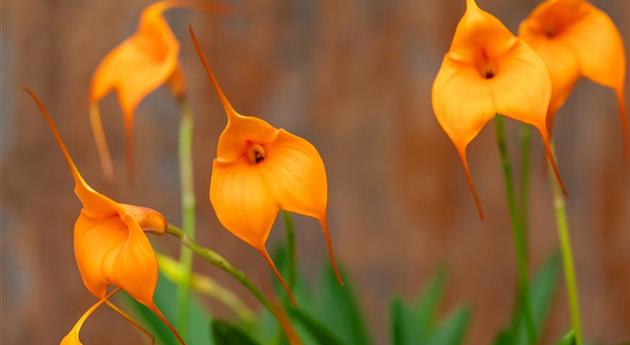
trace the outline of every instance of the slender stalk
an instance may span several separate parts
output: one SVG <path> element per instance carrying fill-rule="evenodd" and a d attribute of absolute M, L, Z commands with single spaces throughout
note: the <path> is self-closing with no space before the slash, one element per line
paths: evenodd
<path fill-rule="evenodd" d="M 252 293 L 257 300 L 271 313 L 277 318 L 277 314 L 274 310 L 273 306 L 269 300 L 249 279 L 242 271 L 235 267 L 219 254 L 212 250 L 199 245 L 195 242 L 180 229 L 169 224 L 167 232 L 181 240 L 182 244 L 189 248 L 196 254 L 211 264 L 226 272 L 234 278 Z"/>
<path fill-rule="evenodd" d="M 185 98 L 181 97 L 178 102 L 181 110 L 179 136 L 179 158 L 181 194 L 182 230 L 189 238 L 194 240 L 195 234 L 195 204 L 192 149 L 193 127 L 193 117 L 192 112 Z M 181 245 L 180 260 L 183 270 L 182 279 L 179 281 L 176 298 L 177 304 L 177 325 L 183 337 L 186 337 L 190 304 L 190 289 L 193 254 L 186 246 Z"/>
<path fill-rule="evenodd" d="M 495 120 L 497 141 L 501 159 L 503 172 L 507 195 L 509 215 L 512 227 L 517 263 L 518 279 L 518 301 L 524 311 L 524 315 L 528 344 L 535 344 L 537 337 L 532 315 L 528 282 L 527 253 L 526 242 L 520 218 L 518 211 L 511 165 L 506 140 L 504 125 L 502 116 L 497 115 Z"/>
<path fill-rule="evenodd" d="M 287 274 L 287 282 L 290 289 L 293 290 L 295 286 L 296 282 L 296 261 L 295 238 L 295 229 L 293 221 L 291 216 L 289 212 L 283 210 L 283 216 L 286 233 L 286 238 L 287 244 L 286 243 L 287 252 L 286 250 Z"/>
<path fill-rule="evenodd" d="M 191 276 L 190 287 L 194 291 L 219 301 L 228 307 L 245 323 L 250 323 L 254 321 L 255 315 L 253 311 L 234 293 L 230 290 L 224 287 L 216 281 L 208 276 L 197 274 L 193 272 Z M 178 284 L 181 280 L 183 276 L 183 267 L 179 262 L 167 255 L 157 254 L 160 271 L 165 277 L 173 282 Z"/>
<path fill-rule="evenodd" d="M 579 298 L 577 282 L 573 257 L 571 243 L 566 206 L 564 195 L 553 173 L 551 175 L 553 199 L 553 203 L 556 219 L 558 233 L 562 254 L 568 301 L 572 326 L 575 334 L 576 345 L 583 345 Z M 552 154 L 555 156 L 552 145 Z"/>
<path fill-rule="evenodd" d="M 526 252 L 526 262 L 529 262 L 528 258 L 529 238 L 528 234 L 529 232 L 529 204 L 528 206 L 529 194 L 530 168 L 531 152 L 531 134 L 532 130 L 531 126 L 523 124 L 520 128 L 521 156 L 520 169 L 519 198 L 520 220 L 524 235 Z"/>

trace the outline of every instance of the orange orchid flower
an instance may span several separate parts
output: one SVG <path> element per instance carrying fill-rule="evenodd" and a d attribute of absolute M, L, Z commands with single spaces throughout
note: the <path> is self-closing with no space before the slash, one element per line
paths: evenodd
<path fill-rule="evenodd" d="M 551 91 L 551 82 L 548 70 L 541 58 L 521 40 L 516 37 L 495 17 L 479 8 L 474 0 L 467 0 L 467 9 L 456 29 L 451 46 L 443 61 L 433 85 L 432 96 L 433 108 L 439 123 L 453 142 L 457 150 L 464 167 L 468 185 L 473 195 L 482 221 L 483 213 L 480 201 L 473 183 L 467 160 L 466 148 L 488 122 L 498 114 L 504 115 L 533 126 L 538 129 L 542 137 L 548 158 L 559 181 L 560 177 L 550 148 L 546 117 Z"/>
<path fill-rule="evenodd" d="M 552 126 L 556 111 L 564 104 L 577 80 L 583 76 L 601 85 L 614 89 L 620 109 L 620 118 L 622 126 L 625 153 L 630 155 L 630 139 L 628 135 L 628 122 L 626 114 L 624 91 L 626 68 L 626 56 L 622 38 L 614 23 L 608 15 L 585 0 L 547 0 L 540 4 L 520 26 L 519 35 L 526 42 L 538 53 L 548 66 L 552 81 L 552 93 L 548 121 L 549 129 Z"/>
<path fill-rule="evenodd" d="M 90 119 L 104 173 L 109 180 L 113 180 L 113 168 L 97 103 L 112 91 L 116 90 L 124 121 L 127 166 L 130 177 L 133 177 L 133 128 L 134 112 L 141 101 L 149 94 L 162 85 L 167 84 L 178 102 L 185 97 L 185 86 L 182 69 L 178 57 L 180 46 L 163 15 L 166 10 L 176 7 L 189 6 L 211 11 L 218 11 L 220 7 L 211 3 L 180 0 L 163 0 L 152 4 L 145 9 L 140 17 L 137 31 L 105 56 L 95 71 L 92 77 L 90 95 Z"/>
<path fill-rule="evenodd" d="M 184 343 L 177 332 L 156 306 L 153 299 L 158 277 L 158 265 L 156 256 L 144 231 L 149 231 L 159 234 L 165 233 L 167 228 L 165 217 L 157 211 L 143 207 L 119 203 L 92 189 L 82 177 L 63 141 L 52 118 L 39 98 L 30 89 L 24 89 L 34 100 L 51 129 L 75 180 L 75 193 L 83 206 L 74 226 L 74 244 L 75 258 L 83 281 L 87 289 L 98 298 L 103 299 L 107 294 L 106 289 L 111 284 L 122 289 L 135 299 L 149 308 L 170 328 L 183 345 Z"/>
<path fill-rule="evenodd" d="M 206 71 L 221 101 L 227 116 L 227 125 L 221 134 L 219 139 L 216 158 L 213 163 L 209 194 L 210 201 L 221 224 L 239 238 L 254 248 L 262 255 L 285 288 L 294 303 L 293 295 L 269 255 L 265 244 L 280 209 L 319 219 L 326 240 L 330 258 L 341 285 L 342 280 L 337 268 L 326 219 L 327 193 L 327 178 L 324 164 L 316 148 L 307 141 L 284 130 L 275 128 L 263 120 L 252 116 L 243 116 L 236 112 L 227 99 L 206 59 L 193 31 L 189 28 L 193 42 Z"/>

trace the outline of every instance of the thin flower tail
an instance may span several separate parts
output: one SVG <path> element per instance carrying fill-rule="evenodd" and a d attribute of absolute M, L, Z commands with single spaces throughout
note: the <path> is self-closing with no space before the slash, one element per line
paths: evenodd
<path fill-rule="evenodd" d="M 462 164 L 465 172 L 466 180 L 469 189 L 472 195 L 476 205 L 480 218 L 483 223 L 484 220 L 484 213 L 482 207 L 481 202 L 474 184 L 471 172 L 469 166 L 467 158 L 466 147 L 457 145 L 456 146 Z"/>
<path fill-rule="evenodd" d="M 175 328 L 159 309 L 157 307 L 154 302 L 153 304 L 148 306 L 151 311 L 166 325 L 177 339 L 181 345 L 186 345 L 185 341 L 183 339 Z"/>
<path fill-rule="evenodd" d="M 113 310 L 128 321 L 129 322 L 136 328 L 144 334 L 151 339 L 151 343 L 152 345 L 156 344 L 156 340 L 154 336 L 147 330 L 130 316 L 110 301 L 106 299 L 106 305 Z"/>
<path fill-rule="evenodd" d="M 271 306 L 273 313 L 277 318 L 280 325 L 284 331 L 287 339 L 290 345 L 303 345 L 297 333 L 291 323 L 290 319 L 285 311 L 282 307 L 281 303 L 275 297 L 272 293 L 271 298 Z"/>
<path fill-rule="evenodd" d="M 265 260 L 269 266 L 284 288 L 290 299 L 293 305 L 296 307 L 297 303 L 293 294 L 288 285 L 277 268 L 264 245 L 260 248 L 256 248 L 261 255 Z"/>
<path fill-rule="evenodd" d="M 120 288 L 117 288 L 102 298 L 85 312 L 81 317 L 75 324 L 68 334 L 61 340 L 60 345 L 81 345 L 80 336 L 79 338 L 80 331 L 85 322 L 93 312 L 97 309 L 110 298 L 120 290 Z"/>
<path fill-rule="evenodd" d="M 630 139 L 628 119 L 625 97 L 624 88 L 620 88 L 616 90 L 617 101 L 620 109 L 620 113 L 619 113 L 622 130 L 624 156 L 627 162 L 630 162 Z"/>
<path fill-rule="evenodd" d="M 26 93 L 30 95 L 36 104 L 47 123 L 53 134 L 73 175 L 74 179 L 77 184 L 83 185 L 87 185 L 87 184 L 79 172 L 58 130 L 52 117 L 41 100 L 39 98 L 33 91 L 28 88 L 24 87 L 23 89 Z"/>
<path fill-rule="evenodd" d="M 191 25 L 189 25 L 188 29 L 195 48 L 209 78 L 218 95 L 226 113 L 229 122 L 236 119 L 240 116 L 235 110 L 230 103 L 224 93 L 212 69 L 209 64 L 194 32 Z"/>
<path fill-rule="evenodd" d="M 543 140 L 546 155 L 549 162 L 553 170 L 554 175 L 565 197 L 567 197 L 568 193 L 565 185 L 560 175 L 553 150 L 551 144 L 548 132 L 545 128 L 538 128 L 539 131 Z"/>
<path fill-rule="evenodd" d="M 112 161 L 104 129 L 103 128 L 100 111 L 97 103 L 90 102 L 89 109 L 89 115 L 91 127 L 93 132 L 103 172 L 108 182 L 112 183 L 114 180 L 114 174 Z"/>
<path fill-rule="evenodd" d="M 338 283 L 343 286 L 344 284 L 342 277 L 338 268 L 334 253 L 332 242 L 326 219 L 322 218 L 320 222 L 326 241 L 327 246 L 332 266 L 336 276 Z"/>

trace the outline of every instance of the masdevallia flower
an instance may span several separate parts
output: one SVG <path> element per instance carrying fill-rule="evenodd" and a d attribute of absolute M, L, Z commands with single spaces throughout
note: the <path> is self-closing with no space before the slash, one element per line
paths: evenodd
<path fill-rule="evenodd" d="M 190 6 L 210 11 L 219 11 L 221 7 L 210 2 L 178 0 L 162 0 L 149 5 L 141 14 L 137 30 L 134 34 L 125 40 L 107 54 L 93 73 L 91 84 L 89 103 L 90 119 L 104 173 L 109 180 L 113 179 L 113 168 L 97 103 L 111 92 L 116 91 L 121 110 L 123 114 L 126 152 L 126 160 L 129 176 L 133 176 L 134 161 L 133 156 L 133 124 L 135 110 L 142 100 L 160 86 L 167 85 L 176 99 L 181 101 L 185 96 L 185 86 L 182 69 L 178 57 L 180 46 L 163 15 L 165 11 L 174 7 Z"/>
<path fill-rule="evenodd" d="M 331 261 L 340 283 L 343 281 L 337 269 L 326 218 L 327 194 L 327 178 L 324 164 L 316 148 L 307 141 L 284 130 L 275 128 L 263 120 L 253 116 L 244 116 L 237 113 L 227 99 L 206 59 L 200 46 L 191 28 L 191 37 L 206 71 L 219 97 L 227 116 L 227 125 L 220 136 L 217 149 L 217 157 L 213 160 L 209 197 L 218 218 L 222 225 L 239 238 L 254 248 L 263 256 L 294 302 L 293 295 L 270 257 L 265 244 L 280 209 L 315 218 L 320 222 L 327 244 Z"/>
<path fill-rule="evenodd" d="M 608 15 L 585 0 L 547 0 L 537 6 L 527 19 L 520 24 L 519 36 L 537 52 L 548 66 L 552 81 L 552 93 L 549 111 L 548 124 L 551 129 L 556 112 L 567 100 L 576 81 L 583 76 L 599 84 L 614 90 L 620 109 L 620 115 L 625 153 L 630 154 L 630 139 L 628 135 L 628 123 L 625 106 L 624 89 L 626 70 L 626 55 L 622 38 L 616 26 Z"/>
<path fill-rule="evenodd" d="M 158 212 L 149 208 L 119 203 L 92 189 L 82 177 L 60 135 L 52 118 L 39 98 L 30 89 L 25 89 L 37 105 L 54 135 L 74 178 L 76 195 L 83 205 L 74 226 L 74 248 L 75 258 L 84 284 L 89 291 L 101 300 L 107 295 L 107 286 L 113 285 L 122 289 L 139 302 L 151 309 L 173 332 L 182 344 L 185 344 L 173 327 L 156 306 L 153 299 L 158 277 L 158 266 L 157 259 L 145 231 L 164 234 L 167 228 L 167 223 L 164 216 Z"/>
<path fill-rule="evenodd" d="M 467 0 L 467 9 L 457 27 L 449 50 L 443 60 L 442 64 L 433 84 L 432 99 L 433 108 L 438 121 L 454 144 L 463 164 L 468 184 L 476 203 L 480 215 L 483 220 L 482 208 L 473 183 L 466 155 L 466 148 L 488 122 L 498 114 L 506 116 L 533 126 L 540 132 L 548 158 L 559 181 L 560 179 L 550 147 L 546 120 L 547 110 L 551 94 L 551 81 L 547 67 L 539 56 L 526 44 L 514 35 L 495 17 L 479 8 L 474 0 Z"/>

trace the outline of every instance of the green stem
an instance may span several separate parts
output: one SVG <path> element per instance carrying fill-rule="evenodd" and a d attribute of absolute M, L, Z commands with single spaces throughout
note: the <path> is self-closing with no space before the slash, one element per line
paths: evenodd
<path fill-rule="evenodd" d="M 245 274 L 245 273 L 235 267 L 219 254 L 212 250 L 201 246 L 195 242 L 180 229 L 169 224 L 167 232 L 172 235 L 180 239 L 183 244 L 192 250 L 192 252 L 198 255 L 211 264 L 224 271 L 233 277 L 252 293 L 257 300 L 273 315 L 277 317 L 277 315 L 271 303 L 265 296 L 249 279 Z"/>
<path fill-rule="evenodd" d="M 521 155 L 519 192 L 520 200 L 519 204 L 520 214 L 520 220 L 524 235 L 526 252 L 526 262 L 529 262 L 528 258 L 529 238 L 528 234 L 529 232 L 529 207 L 528 203 L 529 195 L 530 166 L 531 152 L 531 134 L 532 130 L 531 126 L 523 124 L 520 128 L 521 151 Z"/>
<path fill-rule="evenodd" d="M 296 261 L 295 238 L 295 229 L 293 221 L 291 216 L 289 212 L 283 211 L 283 216 L 286 233 L 286 239 L 287 243 L 286 246 L 287 250 L 286 252 L 287 272 L 287 283 L 290 289 L 293 290 L 295 286 L 296 280 Z"/>
<path fill-rule="evenodd" d="M 255 318 L 255 314 L 239 297 L 230 290 L 222 286 L 216 281 L 208 276 L 197 274 L 193 272 L 190 281 L 191 290 L 219 301 L 228 307 L 244 322 L 250 324 L 254 322 Z M 183 268 L 180 262 L 166 255 L 157 254 L 160 271 L 166 278 L 175 283 L 179 283 L 183 277 Z"/>
<path fill-rule="evenodd" d="M 189 238 L 194 239 L 195 235 L 195 202 L 193 168 L 192 146 L 193 134 L 193 117 L 192 112 L 185 98 L 181 97 L 179 101 L 181 111 L 179 135 L 179 158 L 181 194 L 182 230 Z M 177 304 L 177 324 L 182 336 L 186 337 L 190 304 L 190 289 L 193 253 L 182 244 L 180 258 L 183 269 L 182 279 L 179 281 L 176 298 Z"/>
<path fill-rule="evenodd" d="M 566 284 L 568 301 L 572 326 L 575 333 L 576 345 L 582 345 L 583 343 L 578 288 L 572 251 L 570 235 L 565 201 L 563 192 L 556 178 L 550 170 L 550 178 L 552 182 L 553 204 L 555 212 L 558 233 L 562 254 Z M 554 149 L 552 144 L 552 153 L 555 157 Z"/>
<path fill-rule="evenodd" d="M 518 299 L 524 314 L 528 344 L 535 344 L 537 337 L 532 315 L 528 282 L 527 253 L 526 242 L 522 226 L 518 212 L 511 165 L 507 146 L 504 126 L 502 116 L 497 115 L 495 120 L 497 141 L 500 154 L 508 201 L 508 207 L 512 228 L 517 262 L 518 280 Z"/>

